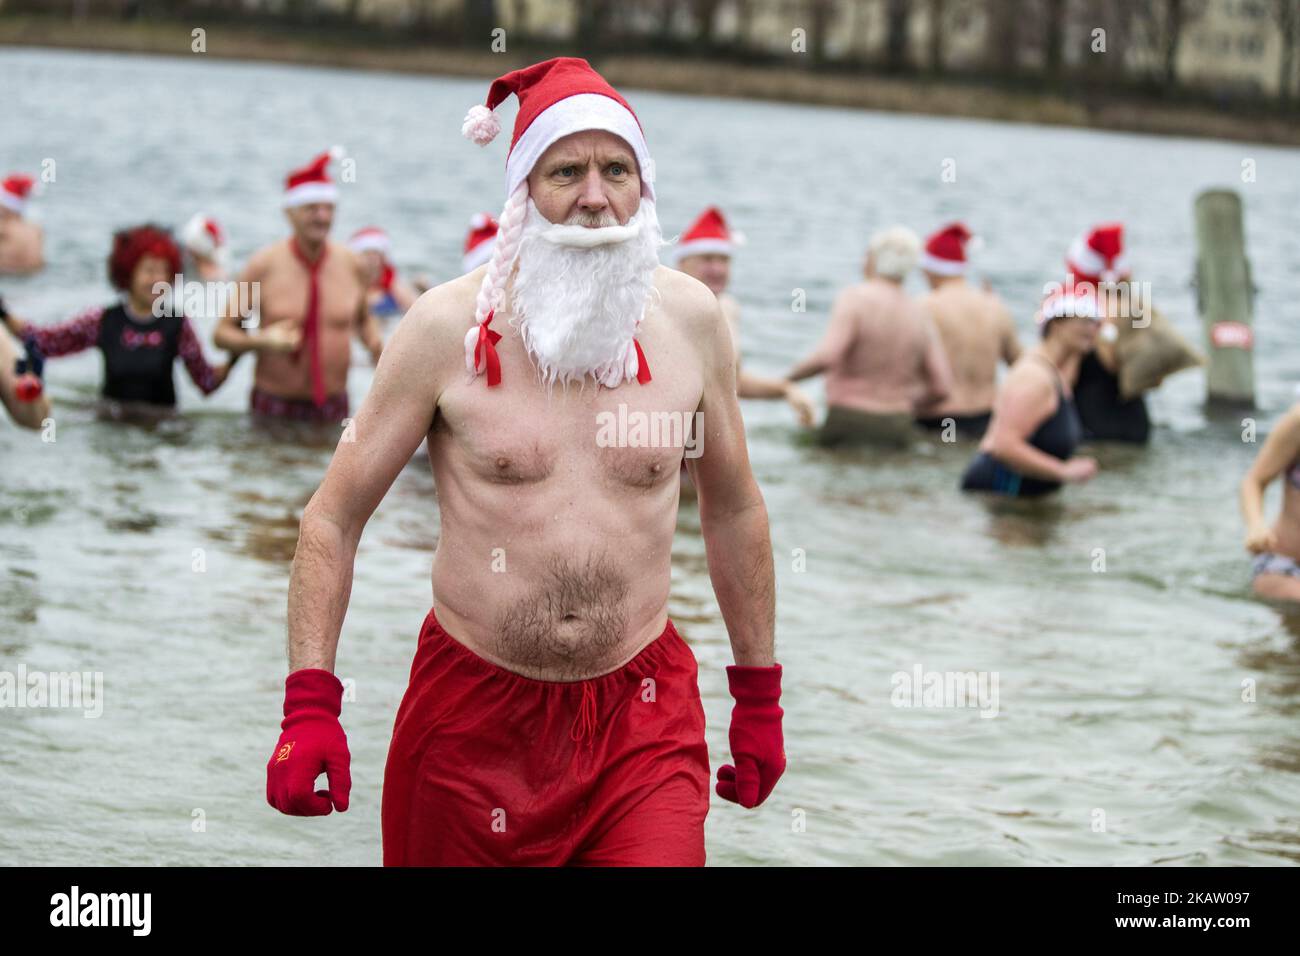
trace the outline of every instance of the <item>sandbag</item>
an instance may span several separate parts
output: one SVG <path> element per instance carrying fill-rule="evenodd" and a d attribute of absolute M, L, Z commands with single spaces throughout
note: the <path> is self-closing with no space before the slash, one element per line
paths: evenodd
<path fill-rule="evenodd" d="M 1117 327 L 1116 355 L 1120 395 L 1123 400 L 1129 401 L 1156 387 L 1168 376 L 1185 369 L 1205 364 L 1205 358 L 1192 347 L 1174 328 L 1170 322 L 1152 305 L 1144 304 L 1143 314 L 1151 321 L 1143 327 L 1134 327 L 1134 321 L 1119 319 L 1115 323 Z"/>

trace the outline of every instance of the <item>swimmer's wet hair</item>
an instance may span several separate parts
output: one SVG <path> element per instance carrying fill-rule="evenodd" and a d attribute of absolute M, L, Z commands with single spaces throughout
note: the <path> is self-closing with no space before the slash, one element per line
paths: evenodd
<path fill-rule="evenodd" d="M 148 255 L 156 256 L 167 260 L 173 276 L 182 272 L 182 262 L 180 250 L 168 229 L 152 223 L 120 230 L 114 234 L 112 249 L 107 261 L 108 277 L 115 288 L 122 291 L 129 291 L 133 274 L 141 259 Z"/>

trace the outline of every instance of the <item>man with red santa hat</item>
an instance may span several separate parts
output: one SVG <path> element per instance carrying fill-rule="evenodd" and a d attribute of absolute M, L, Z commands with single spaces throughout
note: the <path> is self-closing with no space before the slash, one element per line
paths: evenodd
<path fill-rule="evenodd" d="M 489 261 L 495 248 L 495 240 L 499 230 L 499 223 L 488 213 L 481 212 L 474 215 L 470 222 L 463 247 L 462 268 L 463 273 L 471 272 Z"/>
<path fill-rule="evenodd" d="M 779 666 L 774 660 L 774 577 L 766 509 L 749 464 L 736 393 L 732 339 L 714 294 L 691 277 L 659 265 L 653 168 L 641 127 L 627 102 L 583 59 L 557 58 L 501 76 L 467 117 L 463 133 L 483 145 L 500 129 L 491 111 L 513 92 L 520 102 L 506 165 L 507 197 L 490 262 L 425 294 L 397 327 L 355 420 L 356 442 L 341 443 L 320 488 L 304 511 L 289 593 L 289 659 L 282 736 L 268 764 L 267 799 L 285 814 L 323 814 L 348 808 L 350 758 L 340 721 L 342 686 L 332 673 L 359 539 L 368 517 L 426 434 L 442 520 L 432 570 L 433 607 L 425 618 L 388 755 L 383 790 L 383 851 L 385 864 L 702 865 L 710 776 L 695 658 L 667 615 L 683 436 L 655 441 L 630 426 L 617 442 L 602 440 L 608 421 L 692 420 L 704 454 L 689 458 L 712 579 L 736 663 L 729 668 L 732 764 L 719 768 L 716 793 L 747 808 L 763 803 L 785 769 Z M 317 793 L 312 782 L 324 771 L 330 787 Z"/>
<path fill-rule="evenodd" d="M 391 241 L 387 233 L 377 226 L 368 226 L 357 231 L 349 240 L 349 248 L 360 257 L 368 282 L 366 297 L 369 317 L 373 320 L 386 320 L 403 315 L 414 303 L 420 293 L 398 273 L 390 258 L 391 252 Z"/>
<path fill-rule="evenodd" d="M 32 177 L 14 173 L 0 182 L 0 274 L 11 275 L 31 274 L 43 268 L 43 232 L 40 226 L 26 218 L 29 204 L 35 182 Z"/>
<path fill-rule="evenodd" d="M 949 441 L 947 429 L 966 438 L 980 439 L 987 428 L 997 390 L 997 368 L 1000 360 L 1010 367 L 1019 358 L 1021 349 L 1012 317 L 996 293 L 970 284 L 965 279 L 968 270 L 967 249 L 974 237 L 964 224 L 957 222 L 946 226 L 928 237 L 919 262 L 932 291 L 920 301 L 934 322 L 954 375 L 948 397 L 918 410 L 917 424 L 940 433 Z"/>
<path fill-rule="evenodd" d="M 256 351 L 257 361 L 250 407 L 255 416 L 314 422 L 338 422 L 349 416 L 347 381 L 351 358 L 351 335 L 356 334 L 377 361 L 383 346 L 378 324 L 368 321 L 365 296 L 368 283 L 361 259 L 346 246 L 328 241 L 338 192 L 327 171 L 328 162 L 341 151 L 330 150 L 288 176 L 282 202 L 293 236 L 260 250 L 252 256 L 236 282 L 255 284 L 259 291 L 260 322 L 256 333 L 243 328 L 236 310 L 240 296 L 232 296 L 213 338 L 218 347 L 233 352 Z"/>
<path fill-rule="evenodd" d="M 716 207 L 708 207 L 681 237 L 673 252 L 674 261 L 679 269 L 704 283 L 718 298 L 732 335 L 737 357 L 736 373 L 739 398 L 784 399 L 791 405 L 803 426 L 812 427 L 815 419 L 815 408 L 812 402 L 797 385 L 780 378 L 765 378 L 741 368 L 739 333 L 740 313 L 739 303 L 727 290 L 730 278 L 731 261 L 735 248 L 742 240 L 740 236 L 731 232 L 721 211 Z"/>

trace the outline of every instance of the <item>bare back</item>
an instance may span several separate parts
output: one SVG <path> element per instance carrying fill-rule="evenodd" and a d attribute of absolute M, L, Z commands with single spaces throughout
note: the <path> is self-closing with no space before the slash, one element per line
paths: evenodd
<path fill-rule="evenodd" d="M 952 389 L 947 399 L 923 408 L 923 414 L 930 417 L 976 415 L 986 413 L 992 408 L 997 392 L 997 371 L 1000 360 L 1012 365 L 1020 354 L 1012 319 L 1001 301 L 995 294 L 977 288 L 962 281 L 944 282 L 920 301 L 933 319 L 945 348 L 953 375 Z"/>
<path fill-rule="evenodd" d="M 39 225 L 19 219 L 12 218 L 0 223 L 0 274 L 14 275 L 35 272 L 43 267 L 43 234 Z"/>
<path fill-rule="evenodd" d="M 832 318 L 832 336 L 837 326 L 844 328 L 837 351 L 838 357 L 827 370 L 826 395 L 829 404 L 875 413 L 909 413 L 927 392 L 926 358 L 930 343 L 926 315 L 919 305 L 897 284 L 881 280 L 870 280 L 843 291 L 837 301 Z"/>

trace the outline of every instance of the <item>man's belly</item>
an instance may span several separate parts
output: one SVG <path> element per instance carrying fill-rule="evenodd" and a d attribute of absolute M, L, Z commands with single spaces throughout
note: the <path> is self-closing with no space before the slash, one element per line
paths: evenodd
<path fill-rule="evenodd" d="M 281 397 L 308 399 L 312 397 L 311 361 L 305 348 L 301 354 L 268 352 L 259 354 L 255 372 L 255 384 L 259 388 Z M 321 343 L 321 363 L 322 377 L 327 395 L 335 394 L 346 390 L 348 371 L 351 359 L 350 342 L 347 332 L 327 330 Z"/>
<path fill-rule="evenodd" d="M 612 671 L 626 663 L 663 631 L 667 618 L 671 542 L 658 562 L 631 561 L 637 550 L 624 540 L 625 551 L 621 557 L 601 544 L 556 547 L 557 541 L 478 551 L 488 556 L 482 573 L 466 572 L 464 554 L 443 538 L 433 564 L 433 589 L 435 610 L 446 631 L 481 657 L 509 670 L 534 679 L 552 681 L 582 680 Z"/>

